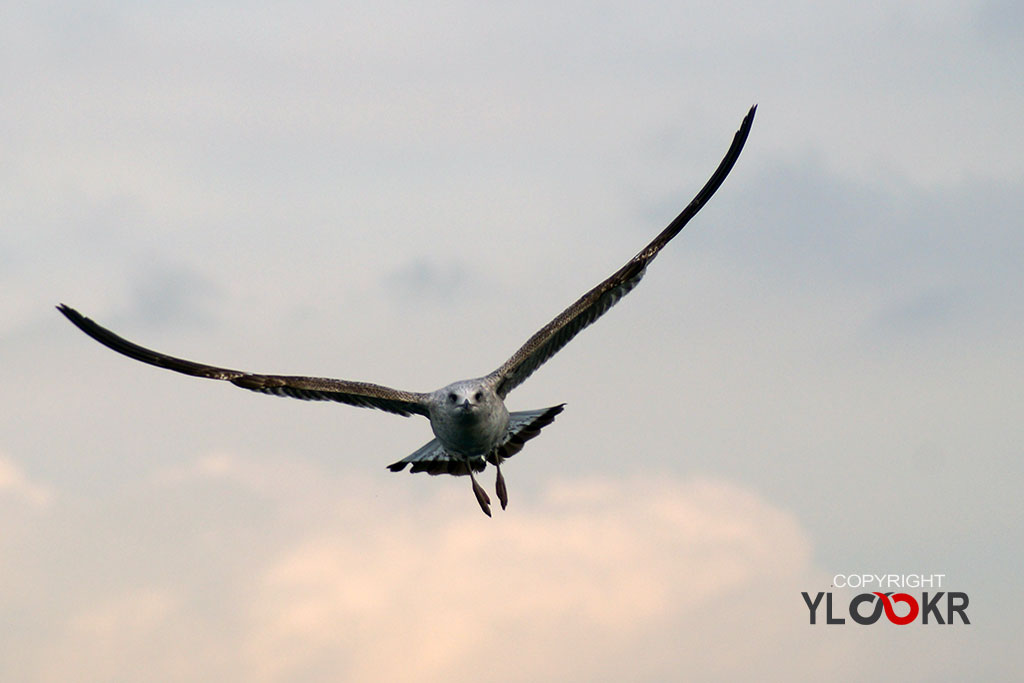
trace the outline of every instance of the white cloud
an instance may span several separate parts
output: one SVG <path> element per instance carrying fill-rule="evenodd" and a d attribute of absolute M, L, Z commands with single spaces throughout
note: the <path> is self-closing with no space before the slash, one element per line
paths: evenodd
<path fill-rule="evenodd" d="M 80 520 L 72 508 L 61 508 L 54 526 L 36 530 L 41 546 L 60 544 L 65 536 L 84 537 L 83 524 L 104 524 L 106 538 L 125 549 L 83 548 L 91 556 L 131 551 L 130 561 L 115 561 L 116 582 L 89 573 L 108 570 L 109 563 L 86 562 L 74 582 L 98 586 L 93 595 L 74 593 L 67 605 L 33 605 L 51 620 L 35 638 L 22 632 L 9 672 L 42 680 L 106 680 L 157 671 L 156 679 L 181 680 L 223 675 L 240 680 L 535 680 L 539 678 L 615 678 L 637 671 L 656 678 L 673 677 L 680 656 L 697 659 L 704 673 L 729 672 L 741 661 L 765 658 L 778 637 L 773 628 L 739 644 L 717 642 L 734 620 L 782 601 L 798 606 L 793 588 L 813 575 L 810 544 L 796 519 L 747 490 L 719 480 L 639 477 L 626 480 L 595 478 L 554 482 L 535 498 L 524 492 L 492 520 L 480 515 L 463 480 L 402 477 L 410 486 L 435 487 L 419 500 L 395 506 L 396 490 L 381 494 L 362 481 L 338 478 L 300 462 L 259 463 L 222 452 L 158 476 L 142 491 L 130 492 L 101 519 Z M 146 532 L 169 524 L 188 531 L 179 536 L 142 540 Z M 67 581 L 58 565 L 43 564 L 55 586 Z M 235 515 L 233 510 L 260 505 L 266 515 Z M 26 558 L 12 561 L 15 574 L 34 564 Z M 161 565 L 173 545 L 173 572 Z M 789 626 L 798 627 L 804 615 L 795 610 Z M 726 647 L 746 655 L 739 661 L 724 651 Z"/>
<path fill-rule="evenodd" d="M 27 503 L 35 508 L 46 508 L 52 500 L 52 492 L 48 487 L 31 481 L 17 464 L 7 458 L 0 456 L 0 497 L 7 495 Z"/>
<path fill-rule="evenodd" d="M 810 571 L 810 548 L 796 520 L 748 492 L 723 482 L 637 479 L 631 481 L 591 480 L 557 483 L 533 504 L 519 504 L 493 522 L 465 513 L 449 519 L 428 511 L 414 520 L 389 520 L 373 533 L 332 530 L 289 547 L 254 583 L 255 630 L 248 648 L 285 680 L 313 668 L 326 680 L 339 667 L 356 680 L 484 680 L 587 679 L 622 666 L 623 657 L 632 652 L 649 675 L 672 675 L 680 653 L 722 648 L 707 636 L 723 626 L 707 618 L 707 612 L 758 609 L 745 593 L 755 586 L 771 593 Z M 764 643 L 749 644 L 764 657 Z"/>

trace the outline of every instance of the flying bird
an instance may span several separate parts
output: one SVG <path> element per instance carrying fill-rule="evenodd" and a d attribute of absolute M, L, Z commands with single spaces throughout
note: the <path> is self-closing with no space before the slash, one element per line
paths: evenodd
<path fill-rule="evenodd" d="M 491 516 L 489 496 L 477 481 L 474 473 L 483 471 L 489 462 L 497 471 L 495 490 L 503 510 L 508 505 L 507 488 L 501 469 L 502 462 L 522 449 L 525 442 L 537 436 L 562 411 L 565 404 L 530 411 L 508 411 L 505 404 L 506 396 L 586 327 L 598 319 L 640 282 L 649 264 L 716 192 L 734 165 L 746 141 L 756 110 L 756 105 L 749 110 L 719 166 L 687 207 L 659 234 L 621 268 L 585 294 L 527 340 L 506 362 L 486 376 L 457 381 L 430 393 L 405 391 L 365 382 L 313 377 L 259 374 L 217 367 L 173 357 L 138 345 L 119 336 L 62 303 L 56 308 L 87 335 L 113 350 L 142 362 L 197 377 L 223 380 L 252 391 L 307 400 L 323 400 L 382 410 L 403 416 L 420 415 L 428 418 L 435 438 L 405 458 L 388 466 L 391 471 L 398 472 L 409 466 L 412 473 L 468 475 L 477 501 L 485 514 Z"/>

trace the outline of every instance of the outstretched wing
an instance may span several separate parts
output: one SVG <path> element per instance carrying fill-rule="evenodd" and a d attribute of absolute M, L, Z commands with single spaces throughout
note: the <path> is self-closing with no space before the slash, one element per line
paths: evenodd
<path fill-rule="evenodd" d="M 635 287 L 643 277 L 647 266 L 667 243 L 678 234 L 692 217 L 697 214 L 717 190 L 731 170 L 741 151 L 749 133 L 756 110 L 756 104 L 749 111 L 736 134 L 728 151 L 713 175 L 685 209 L 641 251 L 615 273 L 585 294 L 534 335 L 507 361 L 488 377 L 495 383 L 497 393 L 503 398 L 571 340 L 583 329 L 595 321 Z"/>
<path fill-rule="evenodd" d="M 173 357 L 137 345 L 113 333 L 62 303 L 57 309 L 80 329 L 95 340 L 115 351 L 142 362 L 193 376 L 228 381 L 237 386 L 258 392 L 307 400 L 334 401 L 354 406 L 374 408 L 409 417 L 413 413 L 429 416 L 425 394 L 397 390 L 374 384 L 325 378 L 256 374 L 211 366 Z"/>

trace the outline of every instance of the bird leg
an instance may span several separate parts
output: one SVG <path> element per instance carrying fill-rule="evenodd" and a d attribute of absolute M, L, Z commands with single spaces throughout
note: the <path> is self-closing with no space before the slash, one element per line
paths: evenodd
<path fill-rule="evenodd" d="M 500 469 L 500 457 L 495 457 L 495 466 L 497 471 L 496 484 L 496 491 L 502 510 L 506 509 L 508 500 L 506 484 Z"/>
<path fill-rule="evenodd" d="M 477 482 L 474 475 L 471 462 L 467 460 L 467 468 L 471 481 L 474 494 L 483 512 L 489 517 L 491 517 L 490 506 L 490 501 L 489 497 L 482 487 Z"/>

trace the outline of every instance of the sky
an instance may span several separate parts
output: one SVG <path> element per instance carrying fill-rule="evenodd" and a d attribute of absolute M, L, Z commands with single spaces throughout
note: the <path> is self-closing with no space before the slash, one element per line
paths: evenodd
<path fill-rule="evenodd" d="M 8 2 L 0 10 L 0 188 L 0 679 L 31 681 L 258 681 L 809 680 L 992 680 L 1024 677 L 1018 569 L 1023 563 L 1024 323 L 1024 135 L 1024 6 L 1015 2 L 600 2 L 140 3 Z M 658 258 L 639 287 L 508 396 L 511 411 L 568 404 L 557 420 L 506 465 L 510 507 L 484 518 L 465 479 L 391 473 L 384 469 L 433 437 L 424 419 L 264 396 L 146 366 L 113 353 L 79 333 L 53 307 L 62 301 L 136 342 L 181 357 L 250 371 L 341 377 L 422 392 L 492 371 L 550 318 L 629 259 L 686 205 L 717 165 L 748 107 L 759 106 L 746 149 L 718 194 Z M 970 624 L 854 624 L 845 610 L 860 590 L 833 586 L 838 574 L 942 574 L 942 590 L 967 593 Z M 843 625 L 812 624 L 801 593 L 831 592 Z"/>

